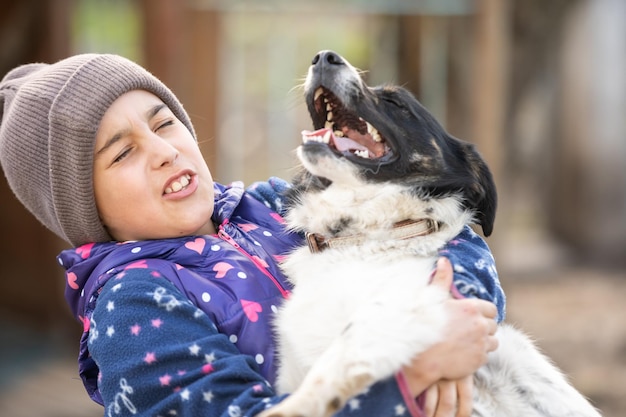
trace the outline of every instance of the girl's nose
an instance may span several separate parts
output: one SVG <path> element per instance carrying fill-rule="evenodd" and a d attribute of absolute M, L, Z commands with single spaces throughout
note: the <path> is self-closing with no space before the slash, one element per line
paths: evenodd
<path fill-rule="evenodd" d="M 149 144 L 151 148 L 152 160 L 154 168 L 159 168 L 165 166 L 171 165 L 175 162 L 179 155 L 179 150 L 168 141 L 162 138 L 155 134 Z"/>

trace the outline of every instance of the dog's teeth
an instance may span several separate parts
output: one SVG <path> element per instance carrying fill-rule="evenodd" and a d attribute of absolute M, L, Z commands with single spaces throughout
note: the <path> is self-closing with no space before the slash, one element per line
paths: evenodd
<path fill-rule="evenodd" d="M 323 89 L 320 87 L 315 91 L 314 96 L 314 100 L 317 100 L 323 93 Z"/>
<path fill-rule="evenodd" d="M 331 111 L 332 110 L 332 106 L 331 104 L 327 102 L 326 105 L 326 109 L 327 111 Z"/>
<path fill-rule="evenodd" d="M 368 133 L 372 136 L 372 139 L 376 142 L 382 142 L 382 139 L 377 129 L 374 127 L 368 122 L 366 122 L 367 128 Z"/>
<path fill-rule="evenodd" d="M 328 129 L 331 129 L 331 131 L 333 127 L 333 123 L 332 122 L 327 120 L 324 127 Z"/>
<path fill-rule="evenodd" d="M 322 142 L 329 145 L 331 136 L 331 131 L 329 130 L 327 130 L 322 139 Z"/>
<path fill-rule="evenodd" d="M 355 150 L 354 153 L 355 155 L 360 157 L 363 158 L 369 159 L 369 152 L 366 150 Z"/>
<path fill-rule="evenodd" d="M 333 119 L 333 115 L 332 111 L 328 111 L 330 112 L 327 112 L 327 117 L 326 115 L 327 121 L 332 121 Z"/>
<path fill-rule="evenodd" d="M 344 136 L 343 132 L 339 130 L 336 130 L 333 132 L 335 136 L 340 137 L 344 137 Z"/>

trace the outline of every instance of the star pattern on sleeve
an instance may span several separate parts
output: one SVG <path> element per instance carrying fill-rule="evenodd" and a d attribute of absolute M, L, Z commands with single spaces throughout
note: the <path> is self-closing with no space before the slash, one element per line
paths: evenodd
<path fill-rule="evenodd" d="M 169 386 L 172 378 L 169 374 L 166 374 L 159 377 L 159 381 L 162 387 L 163 386 Z"/>
<path fill-rule="evenodd" d="M 147 352 L 145 356 L 144 357 L 144 362 L 148 364 L 151 364 L 157 361 L 156 358 L 155 353 L 153 352 Z"/>
<path fill-rule="evenodd" d="M 403 404 L 399 404 L 397 405 L 396 405 L 394 410 L 396 416 L 401 416 L 405 414 L 407 410 L 405 406 Z"/>
<path fill-rule="evenodd" d="M 189 389 L 185 388 L 185 389 L 181 391 L 180 395 L 182 400 L 185 401 L 189 401 L 191 397 L 191 392 Z"/>
<path fill-rule="evenodd" d="M 195 343 L 189 347 L 189 351 L 192 356 L 198 356 L 201 349 L 201 347 L 196 343 Z"/>
<path fill-rule="evenodd" d="M 356 398 L 352 398 L 348 403 L 349 409 L 352 411 L 360 409 L 360 400 Z"/>
<path fill-rule="evenodd" d="M 213 399 L 214 395 L 212 391 L 203 391 L 202 396 L 203 394 L 203 400 L 208 403 L 211 403 Z"/>
<path fill-rule="evenodd" d="M 214 352 L 209 353 L 211 354 L 206 354 L 204 358 L 205 359 L 205 363 L 210 364 L 214 362 L 216 358 Z"/>
<path fill-rule="evenodd" d="M 141 326 L 138 324 L 134 324 L 134 325 L 130 327 L 130 331 L 133 336 L 138 336 L 141 331 Z"/>

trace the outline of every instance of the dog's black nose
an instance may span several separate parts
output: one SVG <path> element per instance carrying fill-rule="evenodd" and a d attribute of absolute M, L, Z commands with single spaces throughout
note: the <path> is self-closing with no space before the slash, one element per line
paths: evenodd
<path fill-rule="evenodd" d="M 321 51 L 316 54 L 312 61 L 312 66 L 328 64 L 333 65 L 344 65 L 344 61 L 342 57 L 338 54 L 334 52 L 329 50 L 324 50 L 326 51 Z"/>

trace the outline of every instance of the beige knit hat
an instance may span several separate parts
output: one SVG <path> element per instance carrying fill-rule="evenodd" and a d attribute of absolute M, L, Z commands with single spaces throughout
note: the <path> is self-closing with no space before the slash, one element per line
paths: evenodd
<path fill-rule="evenodd" d="M 114 55 L 85 54 L 71 57 L 52 64 L 37 63 L 20 66 L 9 72 L 0 82 L 0 162 L 9 185 L 17 197 L 38 220 L 60 237 L 75 246 L 87 243 L 113 240 L 100 221 L 96 207 L 93 186 L 93 157 L 95 138 L 100 121 L 108 107 L 122 94 L 135 89 L 147 90 L 160 98 L 196 137 L 189 117 L 176 97 L 162 82 L 138 65 L 124 58 Z"/>

